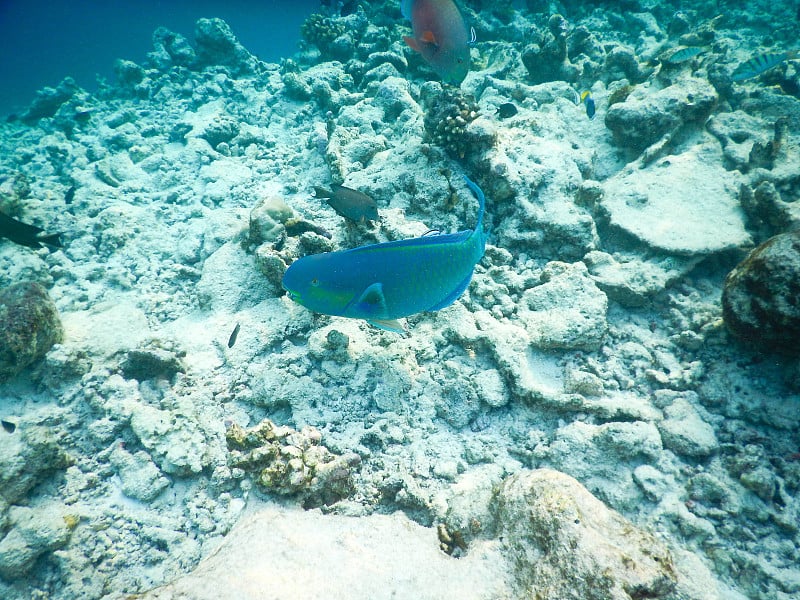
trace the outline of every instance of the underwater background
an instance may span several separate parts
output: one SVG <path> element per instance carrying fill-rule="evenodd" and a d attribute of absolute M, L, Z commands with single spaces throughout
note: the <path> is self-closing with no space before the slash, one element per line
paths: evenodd
<path fill-rule="evenodd" d="M 638 0 L 600 1 L 360 0 L 313 2 L 6 2 L 0 4 L 0 369 L 0 599 L 41 598 L 364 598 L 788 600 L 800 597 L 800 6 L 796 0 Z"/>
<path fill-rule="evenodd" d="M 0 90 L 0 113 L 5 114 L 20 110 L 27 104 L 35 91 L 47 85 L 55 85 L 68 75 L 84 88 L 94 91 L 97 77 L 113 79 L 113 60 L 120 57 L 141 60 L 150 48 L 150 37 L 157 27 L 162 26 L 189 36 L 196 20 L 204 16 L 216 16 L 226 20 L 249 51 L 266 61 L 275 62 L 295 52 L 300 38 L 299 30 L 303 20 L 321 6 L 318 0 L 298 0 L 294 2 L 237 0 L 222 3 L 211 0 L 118 0 L 107 2 L 96 0 L 4 0 L 0 5 L 0 54 L 4 57 L 0 64 L 0 76 L 5 83 Z"/>

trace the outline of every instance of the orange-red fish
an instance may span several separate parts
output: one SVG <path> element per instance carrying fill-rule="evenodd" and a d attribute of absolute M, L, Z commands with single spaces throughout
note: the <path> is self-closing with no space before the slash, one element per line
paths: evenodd
<path fill-rule="evenodd" d="M 470 63 L 469 34 L 463 16 L 452 0 L 402 0 L 402 13 L 411 20 L 413 37 L 403 36 L 406 43 L 421 54 L 434 70 L 445 82 L 460 85 L 468 74 Z"/>

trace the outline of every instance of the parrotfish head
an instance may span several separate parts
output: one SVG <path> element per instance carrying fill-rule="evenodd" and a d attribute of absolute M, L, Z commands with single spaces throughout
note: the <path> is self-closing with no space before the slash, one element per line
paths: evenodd
<path fill-rule="evenodd" d="M 459 86 L 464 80 L 469 72 L 470 62 L 470 54 L 469 47 L 465 46 L 462 48 L 448 48 L 440 47 L 427 51 L 423 51 L 423 56 L 442 79 L 444 82 Z"/>
<path fill-rule="evenodd" d="M 282 285 L 290 299 L 314 312 L 335 315 L 341 315 L 345 307 L 352 301 L 355 291 L 342 288 L 342 279 L 335 268 L 330 268 L 329 252 L 300 258 L 290 265 L 283 277 Z"/>

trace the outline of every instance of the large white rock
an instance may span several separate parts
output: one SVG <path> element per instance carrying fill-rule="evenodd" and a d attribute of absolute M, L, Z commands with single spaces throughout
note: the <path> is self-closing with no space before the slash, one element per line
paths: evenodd
<path fill-rule="evenodd" d="M 610 224 L 627 232 L 653 248 L 671 253 L 685 255 L 703 255 L 731 249 L 751 243 L 751 238 L 745 229 L 744 214 L 738 202 L 738 187 L 734 173 L 725 170 L 722 164 L 721 149 L 714 143 L 679 155 L 671 155 L 661 159 L 644 169 L 630 167 L 612 177 L 603 184 L 604 194 L 601 205 L 608 216 Z"/>
<path fill-rule="evenodd" d="M 507 568 L 494 543 L 487 542 L 472 548 L 467 556 L 459 559 L 449 557 L 440 551 L 436 531 L 414 523 L 400 513 L 357 518 L 269 506 L 259 511 L 237 525 L 214 554 L 204 560 L 194 572 L 170 584 L 142 596 L 143 600 L 159 600 L 236 598 L 240 600 L 385 599 L 413 598 L 417 600 L 451 598 L 498 600 L 511 597 L 506 579 Z"/>

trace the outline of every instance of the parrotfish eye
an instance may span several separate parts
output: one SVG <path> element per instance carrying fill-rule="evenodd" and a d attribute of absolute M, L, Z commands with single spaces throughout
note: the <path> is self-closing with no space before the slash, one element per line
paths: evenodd
<path fill-rule="evenodd" d="M 313 278 L 310 283 L 312 287 L 318 287 L 320 283 L 319 279 L 317 278 Z"/>

